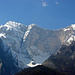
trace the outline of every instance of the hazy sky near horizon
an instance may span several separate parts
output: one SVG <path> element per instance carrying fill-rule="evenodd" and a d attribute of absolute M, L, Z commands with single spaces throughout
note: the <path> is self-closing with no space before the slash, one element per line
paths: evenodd
<path fill-rule="evenodd" d="M 2 23 L 2 25 L 9 21 L 13 21 L 21 23 L 27 25 L 29 25 L 33 23 L 38 25 L 38 26 L 42 27 L 46 29 L 55 29 L 53 30 L 63 28 L 68 26 L 72 24 L 75 24 L 75 0 L 0 0 L 0 26 Z"/>

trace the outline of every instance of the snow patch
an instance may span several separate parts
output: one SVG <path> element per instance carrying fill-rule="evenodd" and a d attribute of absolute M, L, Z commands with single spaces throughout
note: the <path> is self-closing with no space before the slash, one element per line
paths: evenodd
<path fill-rule="evenodd" d="M 64 41 L 64 44 L 68 46 L 73 42 L 71 41 L 75 41 L 75 36 L 73 35 L 72 35 L 68 38 L 66 38 L 68 39 Z"/>
<path fill-rule="evenodd" d="M 32 61 L 28 64 L 26 64 L 30 67 L 34 67 L 42 64 L 37 63 L 37 64 L 33 61 Z"/>
<path fill-rule="evenodd" d="M 6 25 L 3 26 L 6 27 L 7 27 L 7 31 L 10 30 L 12 30 L 12 27 L 6 24 Z"/>
<path fill-rule="evenodd" d="M 67 28 L 62 29 L 65 31 L 71 30 L 69 29 L 73 28 L 71 29 L 75 30 L 75 24 L 73 24 Z"/>
<path fill-rule="evenodd" d="M 3 35 L 4 38 L 6 38 L 5 33 L 1 33 L 0 35 L 0 39 Z"/>
<path fill-rule="evenodd" d="M 14 29 L 15 30 L 20 30 L 20 27 L 24 25 L 23 24 L 11 21 L 7 22 L 4 26 L 5 27 L 7 27 L 7 31 L 10 30 Z"/>
<path fill-rule="evenodd" d="M 71 25 L 74 30 L 75 30 L 75 24 L 73 24 Z"/>
<path fill-rule="evenodd" d="M 24 35 L 23 42 L 24 42 L 30 31 L 35 24 L 30 24 L 32 25 L 29 25 L 27 30 Z"/>
<path fill-rule="evenodd" d="M 70 28 L 65 29 L 67 28 L 62 29 L 65 31 L 71 30 L 70 29 Z"/>
<path fill-rule="evenodd" d="M 2 24 L 0 27 L 0 30 L 3 26 Z"/>
<path fill-rule="evenodd" d="M 73 37 L 70 37 L 67 41 L 70 45 L 73 40 Z"/>

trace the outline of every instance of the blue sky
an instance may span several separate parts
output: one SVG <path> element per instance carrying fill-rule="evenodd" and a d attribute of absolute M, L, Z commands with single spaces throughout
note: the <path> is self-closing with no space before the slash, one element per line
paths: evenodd
<path fill-rule="evenodd" d="M 0 0 L 0 26 L 2 23 L 2 25 L 9 21 L 13 21 L 23 23 L 21 24 L 29 25 L 33 23 L 38 25 L 38 26 L 42 27 L 46 29 L 54 29 L 52 30 L 63 28 L 75 23 L 75 0 Z"/>

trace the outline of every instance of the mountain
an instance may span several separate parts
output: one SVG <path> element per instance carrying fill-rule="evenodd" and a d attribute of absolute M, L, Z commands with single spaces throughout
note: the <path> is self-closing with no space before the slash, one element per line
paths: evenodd
<path fill-rule="evenodd" d="M 5 54 L 5 59 L 7 59 L 6 55 L 7 56 L 10 58 L 8 59 L 9 63 L 11 63 L 11 61 L 16 68 L 17 70 L 17 68 L 22 69 L 29 67 L 34 67 L 38 65 L 40 65 L 53 54 L 56 53 L 63 44 L 67 45 L 67 46 L 71 44 L 71 42 L 75 40 L 74 38 L 75 34 L 75 26 L 73 23 L 71 26 L 57 30 L 52 30 L 44 29 L 34 24 L 29 25 L 27 26 L 20 23 L 15 22 L 11 21 L 7 22 L 5 25 L 1 25 L 0 28 L 0 39 L 2 40 L 3 44 L 3 49 L 4 47 L 3 51 Z M 11 66 L 10 64 L 8 65 Z"/>
<path fill-rule="evenodd" d="M 20 68 L 16 67 L 13 62 L 14 62 L 13 58 L 10 53 L 9 56 L 7 53 L 9 52 L 4 52 L 4 48 L 2 40 L 0 38 L 0 75 L 13 75 L 13 74 L 18 72 L 19 70 L 20 72 Z"/>
<path fill-rule="evenodd" d="M 22 71 L 14 75 L 66 75 L 64 74 L 63 74 L 54 70 L 44 66 L 40 65 L 41 66 L 35 66 L 37 67 L 23 69 Z"/>
<path fill-rule="evenodd" d="M 75 41 L 73 41 L 69 46 L 66 45 L 62 45 L 58 52 L 57 53 L 50 56 L 43 64 L 44 65 L 48 67 L 52 68 L 58 71 L 65 73 L 67 75 L 75 75 Z"/>

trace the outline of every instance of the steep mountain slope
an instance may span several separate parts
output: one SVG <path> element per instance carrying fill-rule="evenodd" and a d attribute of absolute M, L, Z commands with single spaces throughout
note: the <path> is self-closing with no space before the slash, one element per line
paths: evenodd
<path fill-rule="evenodd" d="M 13 58 L 11 54 L 10 55 L 6 54 L 9 52 L 4 52 L 4 48 L 2 40 L 0 38 L 0 75 L 13 75 L 13 74 L 18 72 L 20 69 L 20 68 L 15 66 L 14 63 L 14 62 Z"/>
<path fill-rule="evenodd" d="M 63 43 L 66 43 L 64 44 L 68 45 L 72 43 L 70 42 L 74 40 L 69 41 L 71 40 L 68 41 L 68 39 L 72 37 L 72 39 L 73 39 L 75 31 L 75 25 L 72 25 L 66 28 L 64 28 L 57 30 L 47 30 L 40 27 L 34 24 L 28 25 L 30 26 L 23 25 L 23 24 L 10 21 L 8 22 L 4 25 L 1 25 L 0 28 L 0 37 L 3 43 L 4 47 L 4 52 L 7 52 L 6 55 L 11 55 L 14 61 L 14 63 L 13 61 L 14 65 L 22 69 L 24 68 L 38 66 L 36 65 L 41 65 L 50 55 L 57 52 Z"/>
<path fill-rule="evenodd" d="M 49 57 L 43 64 L 44 65 L 59 71 L 66 73 L 68 75 L 75 75 L 75 41 L 73 41 L 69 46 L 65 45 L 63 45 L 57 53 Z"/>

